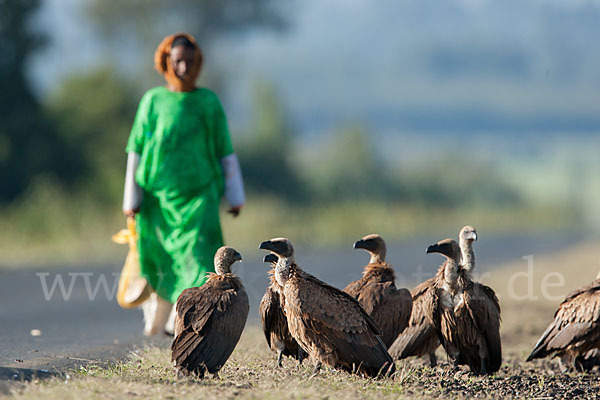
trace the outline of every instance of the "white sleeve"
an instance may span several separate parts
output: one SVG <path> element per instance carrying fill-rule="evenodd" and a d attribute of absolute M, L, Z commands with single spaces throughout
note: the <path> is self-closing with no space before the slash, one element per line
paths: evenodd
<path fill-rule="evenodd" d="M 123 211 L 134 210 L 139 208 L 141 204 L 143 196 L 143 192 L 139 186 L 135 181 L 135 174 L 139 164 L 140 159 L 140 155 L 134 152 L 129 152 L 128 155 L 127 166 L 124 189 L 123 207 Z"/>
<path fill-rule="evenodd" d="M 225 196 L 230 206 L 235 207 L 244 205 L 245 201 L 245 197 L 242 174 L 238 159 L 235 153 L 226 156 L 220 160 L 225 179 Z"/>

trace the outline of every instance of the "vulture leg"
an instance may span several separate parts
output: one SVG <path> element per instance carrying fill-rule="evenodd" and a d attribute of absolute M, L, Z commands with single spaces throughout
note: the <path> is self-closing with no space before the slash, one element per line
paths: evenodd
<path fill-rule="evenodd" d="M 317 376 L 319 373 L 322 365 L 321 361 L 317 361 L 315 364 L 314 368 L 310 377 L 308 378 L 311 379 Z"/>
<path fill-rule="evenodd" d="M 434 351 L 429 354 L 429 357 L 430 367 L 434 368 L 437 364 L 437 358 Z"/>
<path fill-rule="evenodd" d="M 302 364 L 305 357 L 305 353 L 299 346 L 297 356 L 298 354 L 298 360 L 299 364 Z"/>
<path fill-rule="evenodd" d="M 564 355 L 559 358 L 559 368 L 562 374 L 563 373 L 567 373 L 569 370 L 569 366 L 570 362 L 569 361 L 569 357 L 565 355 Z"/>
<path fill-rule="evenodd" d="M 280 350 L 278 350 L 277 363 L 278 367 L 282 367 L 282 360 L 283 352 Z"/>
<path fill-rule="evenodd" d="M 482 357 L 480 357 L 481 367 L 480 374 L 482 375 L 486 375 L 487 373 L 486 362 L 486 358 Z"/>
<path fill-rule="evenodd" d="M 218 371 L 212 374 L 213 379 L 218 379 L 219 375 L 219 372 Z"/>

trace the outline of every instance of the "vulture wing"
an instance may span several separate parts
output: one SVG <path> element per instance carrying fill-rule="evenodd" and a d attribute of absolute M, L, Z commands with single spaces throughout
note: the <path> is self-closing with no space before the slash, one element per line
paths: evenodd
<path fill-rule="evenodd" d="M 392 282 L 383 282 L 385 283 L 372 284 L 366 287 L 359 297 L 359 302 L 376 322 L 383 332 L 382 339 L 388 348 L 399 335 L 408 325 L 412 309 L 412 298 L 410 292 L 406 289 L 397 290 Z M 376 300 L 376 306 L 371 305 L 374 299 Z M 364 302 L 361 299 L 366 298 Z"/>
<path fill-rule="evenodd" d="M 249 304 L 247 295 L 243 287 L 235 277 L 231 279 L 220 279 L 211 281 L 199 288 L 187 289 L 178 300 L 176 309 L 178 318 L 183 330 L 177 334 L 172 345 L 172 359 L 180 370 L 185 372 L 199 371 L 202 377 L 205 369 L 212 373 L 217 372 L 227 360 L 238 342 L 246 322 L 249 310 Z"/>
<path fill-rule="evenodd" d="M 476 328 L 483 337 L 487 348 L 488 356 L 486 366 L 486 373 L 492 373 L 498 371 L 501 365 L 502 360 L 502 356 L 500 332 L 500 323 L 501 321 L 499 301 L 494 291 L 489 287 L 480 283 L 474 282 L 472 291 L 465 291 L 465 304 L 472 319 L 475 323 Z M 476 354 L 478 359 L 469 364 L 476 371 L 480 370 L 479 354 Z"/>
<path fill-rule="evenodd" d="M 260 303 L 259 311 L 264 334 L 268 344 L 271 349 L 275 350 L 276 344 L 271 342 L 274 337 L 281 342 L 284 346 L 282 354 L 286 356 L 290 356 L 301 361 L 305 356 L 305 352 L 301 350 L 298 343 L 290 334 L 287 321 L 280 299 L 279 293 L 269 286 Z"/>
<path fill-rule="evenodd" d="M 435 287 L 436 277 L 432 277 L 414 288 L 412 292 L 412 309 L 408 327 L 398 336 L 389 349 L 392 356 L 396 359 L 401 359 L 413 356 L 422 356 L 428 354 L 436 349 L 440 344 L 438 336 L 433 320 L 434 310 L 438 301 L 438 297 Z"/>
<path fill-rule="evenodd" d="M 394 371 L 393 360 L 388 353 L 384 344 L 378 336 L 382 334 L 374 320 L 369 316 L 355 299 L 348 294 L 325 283 L 313 276 L 303 272 L 301 277 L 292 277 L 285 286 L 286 310 L 290 310 L 290 318 L 289 322 L 292 332 L 304 332 L 311 336 L 308 341 L 315 343 L 326 352 L 335 355 L 337 365 L 349 371 L 358 369 L 371 376 L 376 376 L 384 369 L 389 369 L 389 374 Z M 306 329 L 300 328 L 297 324 L 303 324 Z"/>
<path fill-rule="evenodd" d="M 543 358 L 557 351 L 565 350 L 569 346 L 586 339 L 589 335 L 594 335 L 596 342 L 600 339 L 600 280 L 596 280 L 589 285 L 570 293 L 566 298 L 559 306 L 554 316 L 554 320 L 548 327 L 536 344 L 532 352 L 526 360 L 530 361 L 536 358 Z"/>

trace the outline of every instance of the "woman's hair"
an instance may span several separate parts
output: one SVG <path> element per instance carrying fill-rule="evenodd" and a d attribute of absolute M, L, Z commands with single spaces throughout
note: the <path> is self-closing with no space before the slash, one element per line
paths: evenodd
<path fill-rule="evenodd" d="M 175 87 L 180 91 L 192 91 L 195 87 L 195 81 L 200 72 L 203 61 L 203 57 L 201 52 L 194 39 L 191 35 L 184 33 L 177 33 L 168 36 L 160 43 L 156 50 L 154 57 L 155 68 L 164 77 L 167 82 Z M 170 53 L 172 48 L 179 45 L 183 45 L 194 50 L 194 61 L 188 78 L 184 82 L 176 76 L 170 61 Z"/>
<path fill-rule="evenodd" d="M 171 49 L 177 46 L 182 45 L 187 48 L 193 49 L 197 46 L 194 44 L 185 36 L 179 35 L 181 36 L 176 36 L 171 45 Z"/>

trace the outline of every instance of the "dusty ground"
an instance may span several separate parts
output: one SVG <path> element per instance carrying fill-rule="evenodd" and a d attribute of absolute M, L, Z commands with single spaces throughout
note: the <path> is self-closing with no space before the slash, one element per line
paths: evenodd
<path fill-rule="evenodd" d="M 177 380 L 169 362 L 169 350 L 165 347 L 149 347 L 132 352 L 127 361 L 109 365 L 89 365 L 61 376 L 24 383 L 0 384 L 0 392 L 18 399 L 39 398 L 53 399 L 142 397 L 147 398 L 394 398 L 532 398 L 544 399 L 565 398 L 600 398 L 600 372 L 561 374 L 554 360 L 545 360 L 528 363 L 523 362 L 540 334 L 551 320 L 554 309 L 567 292 L 594 279 L 600 267 L 600 245 L 578 245 L 558 254 L 535 258 L 530 268 L 526 259 L 502 266 L 480 279 L 496 289 L 501 301 L 503 320 L 502 331 L 504 358 L 503 366 L 496 375 L 488 377 L 474 376 L 464 369 L 454 369 L 446 362 L 442 352 L 438 350 L 441 362 L 437 368 L 429 368 L 420 360 L 406 360 L 398 363 L 398 372 L 393 379 L 373 380 L 325 369 L 318 377 L 310 379 L 312 366 L 307 363 L 301 367 L 287 359 L 283 368 L 275 368 L 274 356 L 269 353 L 259 328 L 255 326 L 248 326 L 238 346 L 218 378 L 201 381 L 191 379 Z"/>

